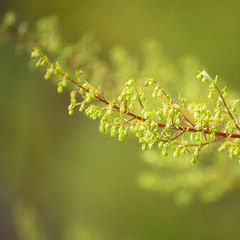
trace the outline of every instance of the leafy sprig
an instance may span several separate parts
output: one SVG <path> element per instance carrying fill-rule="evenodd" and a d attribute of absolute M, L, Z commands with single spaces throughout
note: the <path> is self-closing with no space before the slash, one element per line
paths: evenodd
<path fill-rule="evenodd" d="M 55 76 L 58 80 L 58 85 L 57 89 L 58 93 L 62 93 L 67 86 L 71 84 L 69 115 L 73 115 L 76 109 L 84 113 L 89 117 L 100 122 L 99 130 L 103 133 L 108 134 L 112 137 L 118 136 L 119 141 L 125 140 L 130 133 L 136 136 L 144 151 L 158 147 L 161 152 L 162 156 L 167 156 L 170 149 L 174 157 L 178 157 L 179 155 L 189 153 L 192 159 L 192 163 L 195 163 L 201 150 L 205 147 L 217 142 L 223 142 L 218 151 L 224 151 L 228 149 L 230 158 L 240 158 L 240 149 L 239 134 L 240 126 L 237 118 L 234 114 L 238 100 L 234 100 L 230 107 L 226 101 L 226 88 L 220 89 L 217 84 L 217 77 L 213 78 L 204 70 L 199 73 L 198 77 L 203 83 L 207 83 L 209 88 L 209 98 L 214 100 L 214 107 L 210 108 L 204 103 L 190 103 L 184 98 L 179 95 L 177 99 L 170 97 L 166 90 L 162 89 L 159 83 L 154 79 L 150 78 L 145 81 L 145 88 L 152 88 L 152 97 L 156 106 L 149 107 L 147 103 L 146 93 L 136 83 L 135 78 L 130 78 L 125 84 L 119 96 L 115 99 L 110 100 L 105 97 L 100 87 L 96 88 L 86 81 L 81 81 L 81 72 L 76 72 L 74 79 L 66 72 L 62 68 L 58 63 L 52 64 L 44 53 L 35 47 L 31 55 L 36 61 L 36 67 L 45 69 L 44 79 L 48 80 Z"/>

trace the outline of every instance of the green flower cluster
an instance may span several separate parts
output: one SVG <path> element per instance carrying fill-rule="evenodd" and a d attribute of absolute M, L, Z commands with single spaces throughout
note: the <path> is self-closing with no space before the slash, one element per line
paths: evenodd
<path fill-rule="evenodd" d="M 223 145 L 219 148 L 219 152 L 228 149 L 230 158 L 240 158 L 239 129 L 238 120 L 233 115 L 225 100 L 226 92 L 225 88 L 221 91 L 217 85 L 217 78 L 212 79 L 205 70 L 199 73 L 198 77 L 203 82 L 209 84 L 209 91 L 215 100 L 213 108 L 209 109 L 205 103 L 198 104 L 192 103 L 188 104 L 186 99 L 180 96 L 176 99 L 171 98 L 165 90 L 161 88 L 159 83 L 153 79 L 147 79 L 145 82 L 145 87 L 152 88 L 152 97 L 158 106 L 149 108 L 147 104 L 147 99 L 144 92 L 141 88 L 136 85 L 134 78 L 130 78 L 125 84 L 123 89 L 117 99 L 108 100 L 103 96 L 101 88 L 96 88 L 86 81 L 81 81 L 81 72 L 76 72 L 75 79 L 71 78 L 68 73 L 64 72 L 58 63 L 52 65 L 47 56 L 35 47 L 31 55 L 36 61 L 36 67 L 41 68 L 46 67 L 44 78 L 47 80 L 54 76 L 58 77 L 58 85 L 57 89 L 58 93 L 62 93 L 64 88 L 70 83 L 73 88 L 70 93 L 69 115 L 73 115 L 77 107 L 81 113 L 83 112 L 92 119 L 100 121 L 99 131 L 105 134 L 109 134 L 112 137 L 118 136 L 119 141 L 125 140 L 130 133 L 136 136 L 142 146 L 143 152 L 148 149 L 159 148 L 161 152 L 162 156 L 167 156 L 170 150 L 175 158 L 189 152 L 192 158 L 192 163 L 196 163 L 196 161 L 202 148 L 216 142 L 222 141 Z M 234 100 L 232 105 L 235 106 L 238 101 Z"/>

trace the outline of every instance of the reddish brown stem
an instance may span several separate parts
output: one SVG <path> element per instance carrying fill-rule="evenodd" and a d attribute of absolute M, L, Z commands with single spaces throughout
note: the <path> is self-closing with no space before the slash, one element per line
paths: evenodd
<path fill-rule="evenodd" d="M 240 126 L 239 126 L 237 121 L 234 117 L 232 113 L 227 105 L 227 104 L 220 90 L 214 81 L 212 81 L 216 89 L 217 90 L 220 97 L 226 109 L 226 110 L 230 117 L 233 121 L 237 129 L 240 131 Z"/>
<path fill-rule="evenodd" d="M 192 127 L 191 128 L 182 126 L 176 127 L 172 126 L 171 129 L 174 130 L 186 132 L 201 132 L 205 134 L 211 134 L 212 132 L 211 130 L 207 129 L 202 129 L 198 130 Z M 227 133 L 225 132 L 215 131 L 215 135 L 217 136 L 227 138 L 225 137 L 236 138 L 240 138 L 240 134 L 232 133 L 234 134 Z M 148 120 L 131 112 L 127 111 L 124 112 L 124 113 L 129 116 L 140 121 L 145 121 Z M 67 81 L 68 80 L 73 83 L 73 84 L 86 91 L 89 92 L 89 89 L 84 88 L 83 86 L 74 80 L 69 77 L 67 77 Z M 96 100 L 97 100 L 107 105 L 112 103 L 104 98 L 105 97 L 96 96 Z M 165 128 L 166 126 L 166 124 L 161 123 L 157 123 L 160 128 Z M 120 107 L 116 105 L 113 105 L 113 108 L 118 111 L 120 111 Z M 65 76 L 65 74 L 61 72 L 59 72 L 60 75 Z"/>

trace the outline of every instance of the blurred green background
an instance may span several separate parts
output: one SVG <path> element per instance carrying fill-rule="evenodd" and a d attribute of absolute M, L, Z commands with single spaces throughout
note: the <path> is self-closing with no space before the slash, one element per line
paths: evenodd
<path fill-rule="evenodd" d="M 236 190 L 215 203 L 205 204 L 196 201 L 186 209 L 176 206 L 171 198 L 139 189 L 137 185 L 137 178 L 146 167 L 145 163 L 141 160 L 139 147 L 136 140 L 131 138 L 125 142 L 121 143 L 99 133 L 96 123 L 78 114 L 69 118 L 67 111 L 68 98 L 58 96 L 54 86 L 41 80 L 40 74 L 30 72 L 28 66 L 29 57 L 27 54 L 15 55 L 14 44 L 11 43 L 0 49 L 1 108 L 0 121 L 0 238 L 29 240 L 42 239 L 92 240 L 99 239 L 123 240 L 188 239 L 238 239 L 240 232 L 239 224 L 240 216 L 239 204 L 240 192 Z M 181 0 L 158 1 L 154 0 L 83 0 L 53 1 L 39 0 L 0 0 L 0 16 L 10 9 L 16 10 L 20 20 L 34 21 L 44 16 L 54 14 L 59 18 L 62 35 L 65 41 L 75 41 L 87 30 L 93 30 L 103 49 L 102 54 L 106 54 L 111 47 L 120 44 L 133 51 L 137 51 L 141 42 L 146 39 L 154 39 L 160 42 L 167 57 L 174 62 L 184 55 L 194 55 L 211 73 L 216 73 L 223 77 L 229 87 L 239 93 L 240 19 L 240 1 L 236 0 L 203 1 Z"/>

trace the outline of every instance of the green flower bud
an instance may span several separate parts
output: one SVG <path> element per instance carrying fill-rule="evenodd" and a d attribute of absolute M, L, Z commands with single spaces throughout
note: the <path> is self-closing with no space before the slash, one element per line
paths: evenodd
<path fill-rule="evenodd" d="M 174 152 L 173 156 L 176 158 L 179 157 L 179 149 L 176 149 Z"/>
<path fill-rule="evenodd" d="M 114 137 L 118 134 L 117 127 L 113 126 L 111 129 L 110 134 L 111 137 Z"/>
<path fill-rule="evenodd" d="M 125 85 L 130 87 L 130 86 L 134 85 L 135 79 L 133 78 L 129 79 L 125 84 Z"/>
<path fill-rule="evenodd" d="M 156 86 L 152 94 L 152 97 L 155 98 L 158 96 L 159 88 L 160 87 Z"/>
<path fill-rule="evenodd" d="M 129 111 L 130 110 L 133 110 L 134 108 L 134 104 L 132 103 L 131 102 L 128 106 Z"/>
<path fill-rule="evenodd" d="M 147 149 L 147 145 L 146 144 L 142 144 L 142 149 L 141 147 L 142 151 L 146 151 Z"/>
<path fill-rule="evenodd" d="M 39 49 L 38 48 L 34 48 L 32 52 L 31 53 L 31 58 L 37 58 L 41 56 L 41 53 Z"/>
<path fill-rule="evenodd" d="M 81 104 L 81 105 L 79 109 L 80 112 L 83 112 L 86 108 L 86 103 L 84 102 L 82 103 Z"/>
<path fill-rule="evenodd" d="M 120 106 L 120 112 L 123 113 L 125 112 L 125 102 L 122 102 Z"/>
<path fill-rule="evenodd" d="M 70 116 L 74 114 L 74 107 L 71 103 L 68 108 L 68 112 Z"/>
<path fill-rule="evenodd" d="M 158 94 L 157 92 L 157 97 L 160 98 L 162 98 L 164 94 L 163 93 L 162 89 L 159 89 Z"/>
<path fill-rule="evenodd" d="M 101 123 L 99 127 L 99 131 L 102 133 L 106 132 L 105 131 L 105 124 Z"/>
<path fill-rule="evenodd" d="M 175 124 L 178 125 L 180 125 L 181 121 L 179 117 L 178 116 L 175 120 Z"/>
<path fill-rule="evenodd" d="M 197 158 L 195 157 L 194 156 L 191 160 L 192 165 L 193 164 L 196 164 L 197 162 Z"/>
<path fill-rule="evenodd" d="M 155 82 L 155 80 L 153 79 L 148 79 L 144 82 L 145 86 L 150 86 L 154 84 Z"/>
<path fill-rule="evenodd" d="M 37 61 L 36 66 L 38 68 L 43 68 L 45 66 L 45 62 L 43 58 L 41 58 Z"/>
<path fill-rule="evenodd" d="M 110 104 L 112 103 L 108 104 L 106 113 L 107 115 L 111 115 L 113 110 L 112 104 Z"/>
<path fill-rule="evenodd" d="M 77 102 L 76 97 L 76 93 L 77 93 L 74 89 L 72 92 L 71 90 L 70 97 L 71 103 L 74 104 Z"/>
<path fill-rule="evenodd" d="M 62 93 L 63 91 L 63 86 L 62 85 L 58 85 L 57 91 L 58 93 Z"/>
<path fill-rule="evenodd" d="M 200 80 L 201 80 L 203 76 L 201 71 L 197 76 L 197 79 Z"/>
<path fill-rule="evenodd" d="M 49 80 L 51 77 L 53 73 L 53 65 L 51 65 L 47 70 L 44 76 L 45 81 L 46 80 Z"/>

